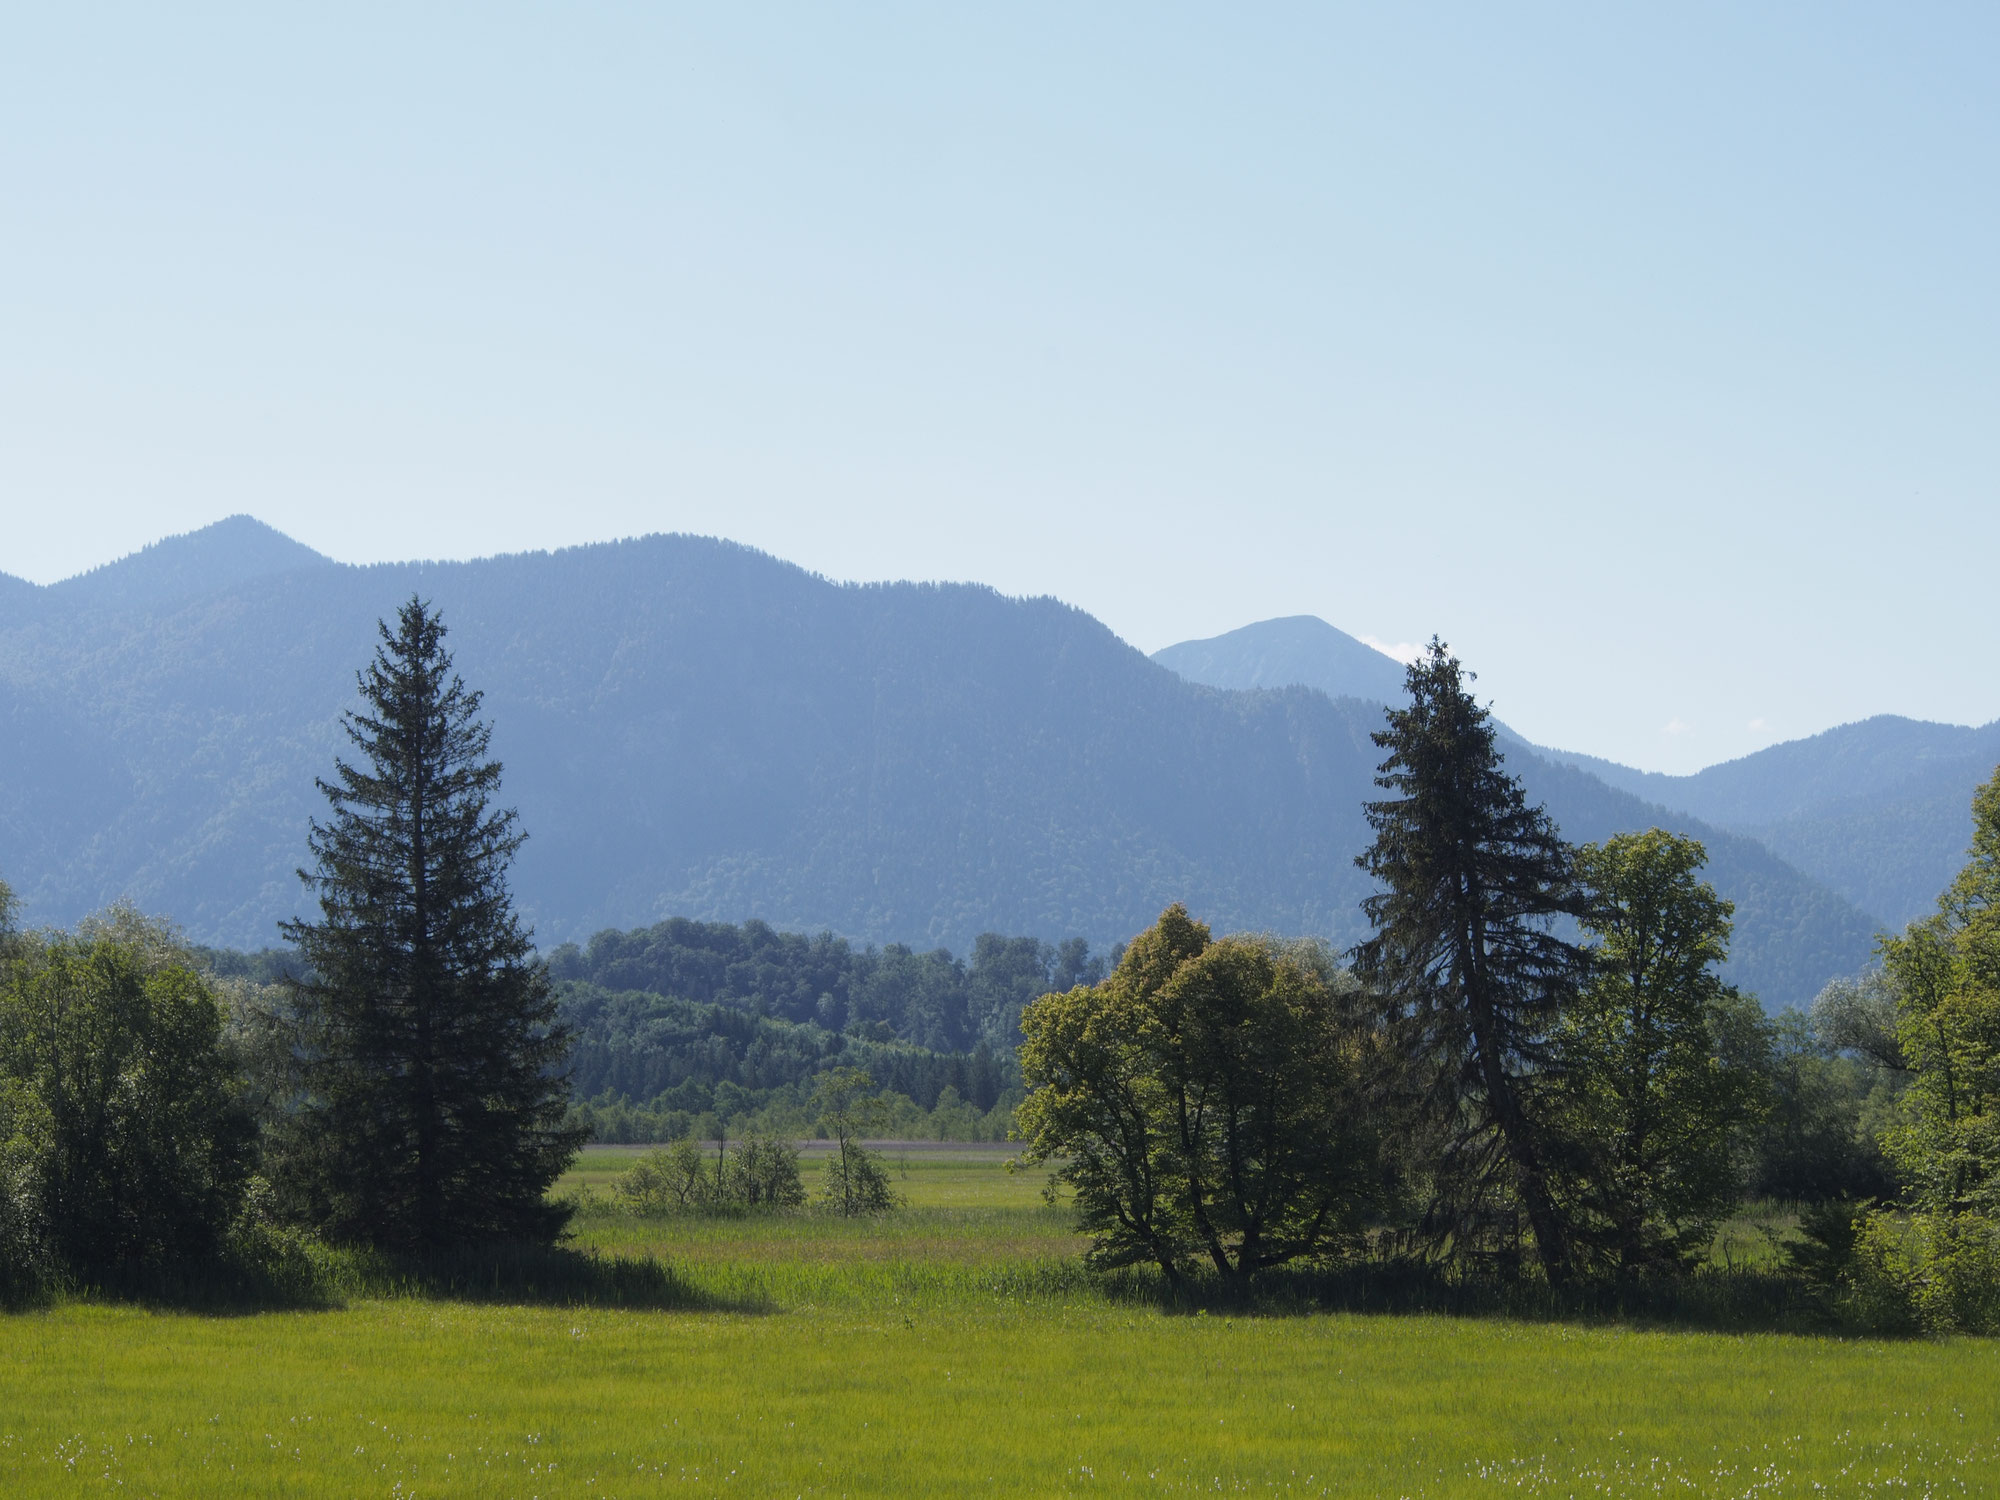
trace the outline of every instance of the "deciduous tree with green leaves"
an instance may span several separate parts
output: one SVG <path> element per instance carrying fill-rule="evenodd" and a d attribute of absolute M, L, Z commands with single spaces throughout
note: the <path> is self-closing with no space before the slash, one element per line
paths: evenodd
<path fill-rule="evenodd" d="M 829 1132 L 835 1148 L 826 1161 L 823 1201 L 843 1217 L 882 1212 L 895 1207 L 898 1200 L 879 1155 L 862 1144 L 865 1134 L 881 1129 L 887 1118 L 887 1106 L 868 1073 L 851 1067 L 836 1067 L 821 1076 L 811 1102 L 823 1129 Z"/>
<path fill-rule="evenodd" d="M 1199 1264 L 1234 1282 L 1293 1260 L 1326 1258 L 1353 1248 L 1363 1215 L 1383 1198 L 1378 1116 L 1366 1097 L 1374 1036 L 1359 1019 L 1356 993 L 1318 946 L 1244 938 L 1216 940 L 1177 903 L 1126 949 L 1116 969 L 1101 984 L 1043 996 L 1023 1014 L 1022 1068 L 1031 1090 L 1017 1115 L 1027 1163 L 1056 1163 L 1053 1180 L 1073 1188 L 1084 1228 L 1094 1236 L 1089 1261 L 1102 1269 L 1150 1260 L 1177 1285 Z"/>
<path fill-rule="evenodd" d="M 545 1193 L 573 1155 L 582 1135 L 565 1124 L 569 1093 L 560 1071 L 567 1049 L 549 980 L 510 901 L 506 870 L 523 840 L 514 811 L 492 809 L 502 767 L 487 757 L 491 729 L 478 716 L 481 698 L 456 675 L 438 614 L 414 597 L 380 633 L 375 659 L 357 678 L 363 706 L 342 721 L 356 760 L 336 759 L 334 781 L 318 783 L 332 814 L 310 828 L 314 870 L 300 874 L 319 900 L 319 920 L 285 923 L 282 933 L 303 955 L 308 974 L 291 983 L 304 1097 L 278 1159 L 292 1209 L 336 1240 L 417 1252 L 500 1238 L 551 1240 L 568 1214 Z"/>
<path fill-rule="evenodd" d="M 1557 1022 L 1552 1049 L 1554 1095 L 1560 1107 L 1560 1197 L 1581 1251 L 1623 1276 L 1682 1267 L 1707 1248 L 1717 1222 L 1738 1202 L 1749 1131 L 1765 1110 L 1768 1028 L 1757 1005 L 1722 981 L 1715 970 L 1727 957 L 1733 907 L 1698 876 L 1707 856 L 1699 841 L 1655 829 L 1580 848 L 1577 871 L 1590 900 L 1583 925 L 1592 938 L 1590 976 Z"/>
<path fill-rule="evenodd" d="M 1885 1144 L 1907 1183 L 1907 1222 L 1887 1213 L 1873 1216 L 1862 1245 L 1880 1277 L 1901 1282 L 1920 1321 L 1934 1327 L 2000 1330 L 2000 769 L 1973 797 L 1973 837 L 1968 862 L 1940 899 L 1937 913 L 1881 943 L 1885 967 L 1898 997 L 1897 1043 L 1911 1073 L 1903 1123 L 1889 1132 Z"/>
<path fill-rule="evenodd" d="M 647 1153 L 616 1180 L 615 1190 L 636 1213 L 647 1214 L 689 1212 L 703 1207 L 714 1199 L 714 1186 L 701 1145 L 691 1138 L 686 1137 Z"/>
<path fill-rule="evenodd" d="M 165 1267 L 195 1268 L 218 1253 L 242 1201 L 256 1153 L 255 1129 L 223 1040 L 224 1012 L 216 990 L 169 928 L 122 907 L 68 932 L 16 939 L 0 980 L 0 1153 L 9 1191 L 0 1238 L 88 1281 Z"/>

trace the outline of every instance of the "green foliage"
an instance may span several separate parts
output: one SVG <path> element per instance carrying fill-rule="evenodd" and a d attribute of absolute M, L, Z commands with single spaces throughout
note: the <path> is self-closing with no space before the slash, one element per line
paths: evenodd
<path fill-rule="evenodd" d="M 1896 989 L 1886 973 L 1876 968 L 1856 978 L 1838 978 L 1829 982 L 1815 999 L 1810 1013 L 1813 1032 L 1831 1052 L 1853 1055 L 1873 1069 L 1892 1075 L 1907 1075 L 1911 1068 L 1898 1036 L 1899 1016 Z"/>
<path fill-rule="evenodd" d="M 1237 938 L 1212 942 L 1208 931 L 1177 904 L 1131 944 L 1106 982 L 1043 997 L 1024 1014 L 1023 1069 L 1032 1089 L 1018 1112 L 1027 1163 L 1057 1163 L 1053 1180 L 1074 1189 L 1082 1226 L 1093 1235 L 1090 1263 L 1103 1269 L 1150 1261 L 1176 1283 L 1202 1260 L 1223 1278 L 1239 1280 L 1290 1261 L 1324 1259 L 1352 1249 L 1363 1213 L 1382 1198 L 1381 1156 L 1361 1081 L 1372 1038 L 1357 1021 L 1352 996 L 1319 948 Z"/>
<path fill-rule="evenodd" d="M 1566 1008 L 1554 1032 L 1552 1094 L 1559 1109 L 1564 1209 L 1582 1250 L 1622 1275 L 1689 1266 L 1703 1255 L 1718 1223 L 1738 1201 L 1743 1175 L 1742 1142 L 1768 1109 L 1765 1069 L 1769 1046 L 1761 1011 L 1715 974 L 1727 954 L 1731 908 L 1698 876 L 1706 855 L 1700 842 L 1655 830 L 1580 848 L 1576 868 L 1590 899 L 1583 925 L 1593 939 L 1589 978 Z"/>
<path fill-rule="evenodd" d="M 1878 1209 L 1863 1213 L 1856 1222 L 1852 1259 L 1845 1282 L 1847 1316 L 1862 1326 L 1890 1331 L 1918 1328 L 1934 1332 L 2000 1333 L 2000 1234 L 1991 1220 L 1977 1214 L 1921 1212 L 1910 1214 Z"/>
<path fill-rule="evenodd" d="M 90 1281 L 155 1272 L 217 1256 L 241 1207 L 255 1152 L 253 1121 L 240 1098 L 223 1037 L 224 1014 L 216 992 L 167 928 L 116 908 L 72 933 L 10 938 L 0 986 L 0 1250 L 8 1257 L 0 1276 L 17 1290 L 42 1266 Z"/>
<path fill-rule="evenodd" d="M 35 1179 L 35 1166 L 43 1111 L 29 1089 L 8 1070 L 0 1069 L 0 1304 L 16 1301 L 38 1288 L 46 1268 L 46 1247 Z M 8 884 L 0 879 L 0 987 L 10 983 L 19 940 L 15 930 L 16 901 Z"/>
<path fill-rule="evenodd" d="M 673 1091 L 648 1105 L 637 1106 L 611 1096 L 584 1101 L 572 1106 L 572 1118 L 593 1142 L 617 1144 L 665 1143 L 690 1135 L 712 1140 L 721 1121 L 702 1102 L 713 1095 L 697 1085 Z M 881 1095 L 887 1115 L 880 1134 L 888 1138 L 917 1141 L 1005 1142 L 1012 1128 L 1018 1092 L 1011 1091 L 984 1113 L 959 1099 L 947 1085 L 934 1108 L 927 1111 L 908 1096 L 884 1090 Z M 745 1092 L 727 1129 L 825 1139 L 826 1130 L 812 1110 L 816 1076 L 801 1083 Z"/>
<path fill-rule="evenodd" d="M 1103 963 L 1080 937 L 1052 946 L 1034 938 L 979 934 L 969 964 L 942 948 L 920 953 L 900 944 L 856 950 L 831 934 L 782 933 L 755 919 L 739 925 L 675 918 L 641 930 L 599 932 L 585 948 L 566 943 L 549 955 L 551 973 L 558 981 L 608 992 L 642 992 L 702 1006 L 720 1005 L 743 1013 L 881 1041 L 896 1039 L 929 1052 L 1009 1054 L 1018 1038 L 1018 1013 L 1032 999 L 1051 988 L 1102 978 Z M 587 1093 L 609 1086 L 634 1097 L 646 1096 L 637 1079 L 602 1079 L 585 1037 L 575 1060 Z"/>
<path fill-rule="evenodd" d="M 799 1170 L 799 1150 L 791 1141 L 770 1134 L 747 1135 L 732 1147 L 725 1175 L 725 1194 L 749 1208 L 785 1209 L 803 1206 L 806 1196 Z"/>
<path fill-rule="evenodd" d="M 1860 1293 L 1882 1300 L 1900 1295 L 1916 1321 L 1928 1328 L 2000 1331 L 2000 769 L 1973 796 L 1973 839 L 1968 863 L 1939 900 L 1937 914 L 1882 942 L 1882 954 L 1899 1005 L 1895 1044 L 1912 1077 L 1899 1123 L 1887 1133 L 1886 1145 L 1906 1184 L 1907 1215 L 1880 1210 L 1866 1221 L 1857 1252 L 1856 1283 Z"/>
<path fill-rule="evenodd" d="M 865 1070 L 894 1101 L 883 1129 L 900 1137 L 1004 1140 L 1019 1093 L 1015 1054 L 980 1041 L 970 1052 L 939 1052 L 924 1043 L 977 1033 L 969 1016 L 999 1017 L 1010 1034 L 1021 1005 L 1055 978 L 1101 976 L 1102 964 L 1079 938 L 1051 947 L 1036 940 L 981 936 L 969 967 L 942 950 L 920 955 L 898 945 L 856 952 L 840 939 L 780 933 L 757 921 L 737 925 L 671 920 L 638 932 L 601 932 L 584 950 L 568 944 L 551 955 L 562 1023 L 573 1035 L 569 1077 L 578 1102 L 576 1117 L 599 1142 L 669 1141 L 699 1126 L 707 1114 L 780 1132 L 810 1132 L 819 1128 L 810 1100 L 820 1074 L 839 1066 Z"/>
<path fill-rule="evenodd" d="M 318 783 L 333 811 L 310 831 L 316 873 L 303 876 L 320 901 L 320 921 L 284 924 L 308 971 L 290 981 L 305 1099 L 289 1120 L 277 1166 L 292 1211 L 337 1240 L 400 1250 L 434 1250 L 486 1239 L 552 1239 L 565 1214 L 543 1195 L 579 1144 L 559 1069 L 567 1047 L 547 978 L 511 905 L 505 873 L 523 839 L 513 813 L 488 810 L 502 768 L 485 758 L 491 730 L 477 718 L 481 699 L 455 675 L 438 616 L 412 598 L 358 680 L 365 708 L 343 719 L 359 764 L 335 760 L 335 783 Z"/>
<path fill-rule="evenodd" d="M 1769 1109 L 1755 1134 L 1746 1187 L 1754 1197 L 1795 1204 L 1824 1204 L 1889 1197 L 1896 1187 L 1879 1140 L 1882 1121 L 1894 1106 L 1894 1086 L 1865 1064 L 1829 1048 L 1808 1016 L 1789 1010 L 1769 1022 L 1770 1047 L 1765 1078 Z"/>
<path fill-rule="evenodd" d="M 889 1117 L 889 1109 L 868 1074 L 852 1068 L 837 1068 L 820 1077 L 813 1101 L 816 1113 L 836 1149 L 827 1158 L 821 1198 L 830 1209 L 843 1216 L 880 1213 L 898 1206 L 898 1196 L 892 1189 L 880 1156 L 862 1144 L 862 1137 L 879 1132 Z"/>
<path fill-rule="evenodd" d="M 571 1085 L 579 1099 L 611 1094 L 644 1105 L 659 1104 L 697 1114 L 710 1109 L 723 1085 L 755 1096 L 787 1085 L 806 1084 L 827 1068 L 840 1065 L 860 1067 L 886 1087 L 930 1108 L 947 1087 L 986 1112 L 1014 1087 L 1017 1073 L 1011 1052 L 1002 1056 L 982 1047 L 970 1053 L 938 1053 L 901 1041 L 870 1036 L 871 1027 L 842 1032 L 756 1013 L 729 1002 L 703 1003 L 660 994 L 605 991 L 578 980 L 559 984 L 559 1014 L 573 1038 Z"/>
<path fill-rule="evenodd" d="M 641 1215 L 744 1209 L 785 1209 L 803 1206 L 806 1196 L 800 1175 L 798 1148 L 789 1141 L 770 1135 L 750 1135 L 737 1142 L 718 1163 L 693 1138 L 683 1138 L 643 1157 L 616 1180 L 615 1189 L 622 1203 Z"/>
<path fill-rule="evenodd" d="M 641 1158 L 615 1185 L 619 1196 L 637 1213 L 689 1212 L 705 1205 L 713 1186 L 702 1147 L 691 1138 L 682 1138 Z"/>
<path fill-rule="evenodd" d="M 1551 1182 L 1550 1104 L 1541 1097 L 1555 1023 L 1577 990 L 1587 964 L 1578 948 L 1555 930 L 1556 919 L 1585 915 L 1568 848 L 1543 810 L 1528 805 L 1522 786 L 1503 769 L 1489 713 L 1470 695 L 1458 660 L 1437 639 L 1407 671 L 1408 707 L 1391 709 L 1374 742 L 1389 752 L 1375 781 L 1398 796 L 1366 805 L 1375 841 L 1356 861 L 1380 886 L 1362 905 L 1374 933 L 1356 949 L 1356 972 L 1375 993 L 1420 1092 L 1432 1139 L 1420 1154 L 1432 1177 L 1432 1205 L 1424 1224 L 1433 1245 L 1459 1258 L 1486 1251 L 1499 1230 L 1506 1252 L 1504 1199 L 1524 1212 L 1545 1278 L 1559 1284 L 1571 1270 L 1572 1246 Z"/>
<path fill-rule="evenodd" d="M 1894 1038 L 1895 1012 L 1893 992 L 1879 971 L 1855 980 L 1838 980 L 1826 986 L 1810 1014 L 1784 1011 L 1771 1022 L 1767 1080 L 1770 1108 L 1755 1140 L 1748 1190 L 1759 1198 L 1807 1205 L 1849 1205 L 1893 1196 L 1897 1188 L 1880 1140 L 1900 1113 L 1900 1100 L 1909 1076 Z"/>

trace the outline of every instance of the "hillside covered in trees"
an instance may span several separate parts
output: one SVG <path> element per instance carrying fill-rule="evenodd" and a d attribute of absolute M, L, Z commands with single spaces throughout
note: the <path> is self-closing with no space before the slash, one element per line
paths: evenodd
<path fill-rule="evenodd" d="M 855 942 L 969 949 L 981 931 L 1078 934 L 1102 948 L 1141 929 L 1174 900 L 1202 910 L 1219 930 L 1264 930 L 1356 940 L 1368 881 L 1354 865 L 1376 763 L 1380 705 L 1299 688 L 1241 693 L 1201 687 L 1150 661 L 1080 610 L 969 585 L 837 585 L 742 546 L 669 536 L 459 564 L 335 565 L 240 517 L 60 585 L 0 590 L 0 863 L 17 884 L 28 921 L 70 921 L 121 896 L 174 917 L 199 941 L 258 949 L 298 907 L 303 832 L 375 621 L 419 593 L 450 617 L 460 669 L 483 686 L 509 798 L 529 833 L 513 888 L 544 949 L 610 927 L 643 927 L 674 915 L 840 933 Z M 1573 841 L 1665 823 L 1706 840 L 1716 886 L 1738 904 L 1731 976 L 1772 1004 L 1805 1002 L 1825 980 L 1866 962 L 1875 920 L 1755 842 L 1662 810 L 1582 769 L 1524 755 L 1509 760 Z"/>
<path fill-rule="evenodd" d="M 1079 938 L 1052 945 L 1033 938 L 980 934 L 967 960 L 941 948 L 919 953 L 902 944 L 857 949 L 840 937 L 778 932 L 759 920 L 739 925 L 671 919 L 644 930 L 599 932 L 585 947 L 566 943 L 548 956 L 563 1016 L 574 1038 L 568 1067 L 573 1096 L 607 1110 L 619 1104 L 725 1119 L 801 1102 L 817 1076 L 836 1066 L 863 1068 L 876 1083 L 927 1111 L 958 1102 L 983 1115 L 1018 1095 L 1019 1016 L 1043 993 L 1101 980 L 1107 964 Z"/>
<path fill-rule="evenodd" d="M 2000 721 L 1975 728 L 1880 715 L 1679 776 L 1640 771 L 1602 758 L 1534 745 L 1501 727 L 1501 740 L 1511 756 L 1526 754 L 1581 769 L 1610 786 L 1683 817 L 1754 840 L 1893 930 L 1928 911 L 1961 864 L 1972 830 L 1968 799 L 2000 761 Z M 1315 617 L 1264 620 L 1214 638 L 1182 642 L 1155 652 L 1152 658 L 1195 683 L 1224 688 L 1303 686 L 1388 704 L 1403 699 L 1401 671 L 1390 659 Z"/>

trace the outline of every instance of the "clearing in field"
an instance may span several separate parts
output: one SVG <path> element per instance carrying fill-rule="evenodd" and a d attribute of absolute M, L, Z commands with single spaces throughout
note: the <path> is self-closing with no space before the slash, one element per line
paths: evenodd
<path fill-rule="evenodd" d="M 1066 1210 L 1042 1203 L 1037 1179 L 1007 1174 L 1005 1148 L 888 1148 L 906 1208 L 878 1220 L 819 1217 L 637 1220 L 593 1211 L 579 1220 L 579 1241 L 614 1255 L 660 1255 L 674 1270 L 673 1308 L 638 1310 L 402 1296 L 355 1300 L 340 1310 L 217 1316 L 77 1303 L 0 1320 L 0 1493 L 14 1495 L 840 1495 L 1254 1492 L 1367 1496 L 1919 1493 L 2000 1492 L 2000 1364 L 1988 1342 L 1859 1340 L 1426 1315 L 1170 1313 L 1084 1274 Z M 631 1153 L 591 1150 L 563 1187 L 604 1189 Z"/>

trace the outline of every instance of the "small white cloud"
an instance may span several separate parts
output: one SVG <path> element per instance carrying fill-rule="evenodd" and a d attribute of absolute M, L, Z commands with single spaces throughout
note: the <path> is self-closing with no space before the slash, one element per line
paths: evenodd
<path fill-rule="evenodd" d="M 1693 727 L 1676 716 L 1663 727 L 1662 732 L 1671 736 L 1680 736 L 1692 732 Z"/>
<path fill-rule="evenodd" d="M 1359 639 L 1366 645 L 1384 654 L 1406 666 L 1418 660 L 1423 654 L 1424 647 L 1409 643 L 1388 643 L 1370 635 L 1362 635 Z"/>
<path fill-rule="evenodd" d="M 1763 734 L 1772 732 L 1766 719 L 1762 717 L 1757 717 L 1748 721 L 1747 727 L 1751 732 Z"/>

